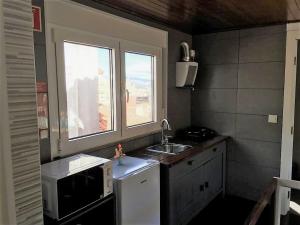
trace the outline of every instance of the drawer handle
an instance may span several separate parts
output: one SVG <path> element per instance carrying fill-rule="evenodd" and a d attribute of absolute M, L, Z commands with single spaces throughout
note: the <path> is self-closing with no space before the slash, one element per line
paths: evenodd
<path fill-rule="evenodd" d="M 209 182 L 205 182 L 205 188 L 208 188 L 209 186 Z"/>
<path fill-rule="evenodd" d="M 217 148 L 213 148 L 213 152 L 216 152 L 217 150 Z"/>
<path fill-rule="evenodd" d="M 190 165 L 193 165 L 194 160 L 191 160 L 187 162 L 189 166 Z"/>

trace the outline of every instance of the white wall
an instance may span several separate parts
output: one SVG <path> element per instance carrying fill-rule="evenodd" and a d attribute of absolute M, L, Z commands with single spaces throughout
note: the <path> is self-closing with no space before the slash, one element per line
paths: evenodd
<path fill-rule="evenodd" d="M 0 224 L 11 224 L 11 222 L 9 222 L 9 214 L 7 203 L 7 198 L 8 194 L 6 190 L 7 180 L 8 176 L 6 176 L 4 171 L 5 171 L 4 165 L 5 165 L 4 155 L 5 143 L 4 145 L 5 126 L 8 126 L 8 123 L 4 124 L 7 120 L 4 119 L 4 110 L 7 108 L 3 106 L 6 104 L 5 98 L 6 100 L 5 90 L 6 92 L 5 77 L 5 73 L 3 49 L 3 17 L 2 4 L 2 0 L 0 0 L 0 100 L 1 104 L 0 117 L 1 118 L 0 123 Z"/>
<path fill-rule="evenodd" d="M 8 224 L 7 212 L 7 208 L 5 207 L 6 199 L 6 193 L 4 189 L 4 181 L 5 183 L 4 176 L 5 178 L 3 171 L 3 164 L 2 149 L 0 152 L 0 186 L 0 220 L 0 224 Z"/>
<path fill-rule="evenodd" d="M 22 1 L 0 0 L 0 100 L 1 104 L 0 113 L 0 194 L 0 224 L 3 225 L 43 224 L 40 171 L 40 162 L 37 121 L 35 77 L 33 42 L 31 1 Z M 23 203 L 28 199 L 32 199 L 33 203 L 24 207 Z M 21 25 L 23 30 L 18 32 Z M 10 26 L 3 26 L 9 22 Z M 30 156 L 26 155 L 27 152 L 30 152 Z M 19 182 L 15 182 L 17 178 Z"/>

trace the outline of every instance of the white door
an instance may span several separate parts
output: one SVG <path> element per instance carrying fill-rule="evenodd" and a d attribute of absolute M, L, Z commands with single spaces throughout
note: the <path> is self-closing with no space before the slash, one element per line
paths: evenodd
<path fill-rule="evenodd" d="M 280 178 L 287 179 L 291 179 L 292 169 L 293 150 L 294 134 L 295 103 L 296 85 L 297 63 L 298 40 L 300 40 L 300 23 L 287 24 L 286 50 L 285 69 L 284 99 L 283 117 L 282 134 L 281 158 L 280 173 Z M 281 212 L 282 214 L 286 214 L 289 209 L 289 202 L 290 200 L 288 192 L 291 191 L 287 188 L 281 188 L 280 193 L 282 205 Z"/>

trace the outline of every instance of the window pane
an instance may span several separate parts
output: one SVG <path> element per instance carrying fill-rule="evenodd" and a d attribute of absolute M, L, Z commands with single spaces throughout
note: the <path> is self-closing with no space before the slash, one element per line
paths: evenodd
<path fill-rule="evenodd" d="M 127 126 L 132 126 L 152 122 L 154 121 L 153 117 L 154 89 L 154 83 L 153 66 L 154 57 L 152 56 L 134 53 L 126 52 L 125 55 L 125 62 L 126 84 L 126 110 Z"/>
<path fill-rule="evenodd" d="M 67 95 L 68 128 L 69 139 L 85 136 L 101 132 L 109 131 L 113 129 L 113 111 L 112 88 L 112 71 L 111 66 L 112 64 L 111 49 L 97 47 L 67 42 L 64 42 L 65 66 L 66 89 Z"/>

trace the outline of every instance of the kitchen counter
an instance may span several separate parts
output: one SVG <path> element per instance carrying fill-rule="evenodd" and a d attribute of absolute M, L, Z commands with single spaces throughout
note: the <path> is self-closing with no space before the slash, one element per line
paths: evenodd
<path fill-rule="evenodd" d="M 154 152 L 149 151 L 145 148 L 129 152 L 128 155 L 140 158 L 157 160 L 161 163 L 160 171 L 161 215 L 161 224 L 176 225 L 185 225 L 189 223 L 193 217 L 199 213 L 203 209 L 217 196 L 221 193 L 225 194 L 226 154 L 226 141 L 230 137 L 222 136 L 217 136 L 213 138 L 199 143 L 181 140 L 177 138 L 170 140 L 170 143 L 175 143 L 187 145 L 191 145 L 193 147 L 176 155 Z"/>
<path fill-rule="evenodd" d="M 158 161 L 162 164 L 167 166 L 171 166 L 180 162 L 195 155 L 205 151 L 213 146 L 218 144 L 230 138 L 227 136 L 216 136 L 216 137 L 206 141 L 199 143 L 194 142 L 190 141 L 183 141 L 179 139 L 175 139 L 169 142 L 183 144 L 192 146 L 193 147 L 180 153 L 176 155 L 167 154 L 149 151 L 145 148 L 129 152 L 128 155 L 140 158 L 147 159 L 153 159 Z"/>

